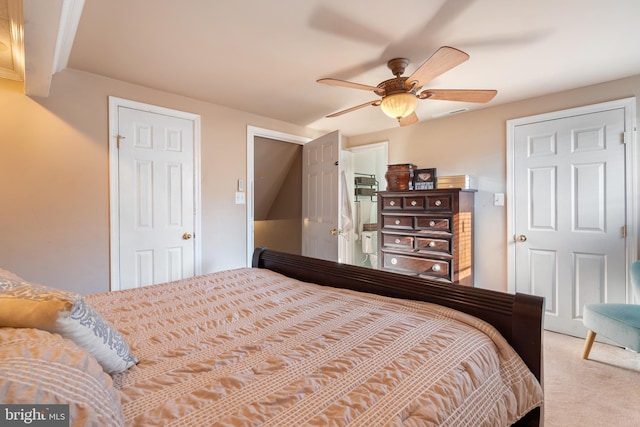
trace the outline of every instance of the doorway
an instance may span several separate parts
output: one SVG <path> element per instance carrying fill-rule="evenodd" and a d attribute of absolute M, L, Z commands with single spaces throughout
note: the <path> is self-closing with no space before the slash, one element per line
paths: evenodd
<path fill-rule="evenodd" d="M 388 161 L 388 141 L 363 146 L 355 147 L 342 151 L 340 155 L 340 161 L 344 166 L 348 198 L 351 214 L 358 213 L 362 214 L 362 219 L 354 224 L 356 228 L 342 234 L 338 240 L 341 246 L 340 253 L 344 254 L 343 261 L 351 264 L 369 266 L 376 266 L 377 261 L 375 257 L 377 250 L 376 244 L 364 248 L 364 252 L 373 252 L 366 256 L 363 252 L 361 227 L 367 223 L 373 230 L 367 234 L 376 238 L 377 206 L 376 197 L 355 198 L 354 174 L 358 173 L 367 174 L 373 174 L 379 182 L 379 189 L 383 191 L 386 187 L 384 177 Z M 255 182 L 257 178 L 256 167 L 256 144 L 275 141 L 297 147 L 304 145 L 312 139 L 256 127 L 248 126 L 247 131 L 247 247 L 247 265 L 250 266 L 254 249 L 263 238 L 256 238 L 256 195 Z M 271 233 L 280 238 L 285 235 L 281 228 L 275 227 Z M 282 224 L 295 220 L 291 218 L 281 222 Z M 263 234 L 261 229 L 258 233 Z"/>
<path fill-rule="evenodd" d="M 296 220 L 291 218 L 281 221 L 276 221 L 271 224 L 266 222 L 257 226 L 265 225 L 267 229 L 259 231 L 258 241 L 256 241 L 255 231 L 256 213 L 256 190 L 255 185 L 256 175 L 256 144 L 264 143 L 278 147 L 278 143 L 292 146 L 294 151 L 310 140 L 310 138 L 289 134 L 253 126 L 247 126 L 247 195 L 246 199 L 247 205 L 247 254 L 246 265 L 251 267 L 253 252 L 259 241 L 264 245 L 263 237 L 266 237 L 270 243 L 271 236 L 279 237 L 283 232 L 279 227 L 287 222 Z M 258 216 L 258 221 L 261 221 L 262 216 Z M 290 150 L 279 148 L 285 152 Z M 275 225 L 271 230 L 270 225 Z"/>
<path fill-rule="evenodd" d="M 300 236 L 301 244 L 300 254 L 339 262 L 339 250 L 343 249 L 338 243 L 342 238 L 339 231 L 340 225 L 338 220 L 340 208 L 338 204 L 340 196 L 336 171 L 340 164 L 341 147 L 339 131 L 332 132 L 314 140 L 248 126 L 247 143 L 247 264 L 250 265 L 253 251 L 258 242 L 257 238 L 269 237 L 270 241 L 277 245 L 269 247 L 298 254 L 297 246 L 289 242 L 283 243 L 290 236 Z M 256 182 L 259 174 L 264 174 L 266 182 L 281 182 L 291 189 L 299 188 L 301 193 L 287 194 L 287 189 L 274 191 L 284 198 L 296 199 L 300 201 L 300 227 L 295 226 L 298 219 L 292 216 L 275 224 L 280 229 L 273 228 L 274 223 L 261 221 L 261 217 L 256 215 L 261 207 L 256 204 L 265 197 L 257 193 L 258 187 Z M 286 152 L 291 151 L 291 164 L 287 171 L 282 169 L 284 159 L 280 159 L 272 153 L 267 154 L 274 158 L 265 164 L 266 169 L 263 173 L 255 166 L 264 159 L 256 158 L 259 153 L 266 154 L 262 147 L 256 148 L 261 142 L 278 148 L 278 155 L 290 156 Z M 302 146 L 302 160 L 299 164 L 301 173 L 300 186 L 287 183 L 285 179 L 276 177 L 291 174 L 292 178 L 298 173 L 297 156 L 297 146 Z M 256 226 L 260 226 L 269 225 L 274 230 L 258 230 L 260 235 L 256 235 Z M 293 150 L 287 150 L 286 145 L 296 145 Z M 287 228 L 292 226 L 297 228 L 292 231 Z M 281 232 L 282 236 L 273 236 Z M 263 190 L 269 186 L 262 185 Z M 285 145 L 280 145 L 275 142 L 280 142 Z"/>
<path fill-rule="evenodd" d="M 621 303 L 630 302 L 628 270 L 637 253 L 635 193 L 635 99 L 627 99 L 508 121 L 508 182 L 509 290 L 545 296 L 545 329 L 584 338 L 581 313 L 586 303 L 614 302 Z"/>
<path fill-rule="evenodd" d="M 351 206 L 351 216 L 352 226 L 342 241 L 349 247 L 344 252 L 350 254 L 349 263 L 356 265 L 373 268 L 378 268 L 377 234 L 378 218 L 377 191 L 386 191 L 385 175 L 388 163 L 388 141 L 348 148 L 344 157 L 346 174 L 347 189 Z"/>
<path fill-rule="evenodd" d="M 273 250 L 294 254 L 302 255 L 302 145 L 258 136 L 254 140 L 254 191 L 253 195 L 254 215 L 254 246 L 259 247 L 267 247 Z"/>

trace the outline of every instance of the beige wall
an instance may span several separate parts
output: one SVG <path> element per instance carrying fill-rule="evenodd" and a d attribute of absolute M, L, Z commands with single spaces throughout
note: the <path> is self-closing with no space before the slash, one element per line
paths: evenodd
<path fill-rule="evenodd" d="M 32 99 L 23 95 L 22 84 L 0 79 L 0 227 L 0 266 L 13 271 L 26 279 L 83 293 L 108 291 L 109 281 L 108 96 L 115 96 L 201 115 L 202 129 L 201 163 L 202 173 L 202 272 L 207 272 L 246 265 L 246 205 L 236 205 L 234 196 L 238 178 L 246 179 L 246 144 L 247 124 L 308 137 L 317 137 L 318 133 L 296 126 L 219 106 L 73 70 L 67 70 L 54 76 L 50 96 L 42 99 Z"/>
<path fill-rule="evenodd" d="M 0 267 L 9 269 L 30 280 L 84 293 L 107 291 L 109 282 L 108 99 L 110 95 L 198 114 L 202 116 L 202 209 L 203 273 L 246 264 L 246 206 L 233 203 L 238 178 L 246 179 L 246 126 L 251 125 L 308 137 L 316 137 L 320 133 L 285 123 L 215 105 L 81 72 L 67 70 L 54 76 L 50 96 L 45 99 L 32 99 L 23 95 L 21 84 L 0 78 Z M 389 163 L 411 162 L 424 167 L 436 167 L 440 175 L 468 173 L 479 178 L 476 203 L 476 285 L 506 291 L 507 260 L 506 209 L 492 206 L 492 193 L 506 191 L 506 120 L 541 113 L 633 96 L 640 97 L 640 75 L 625 79 L 586 88 L 425 122 L 405 128 L 347 138 L 347 146 L 355 146 L 389 140 Z"/>
<path fill-rule="evenodd" d="M 634 96 L 640 101 L 640 75 L 629 78 L 556 94 L 544 96 L 523 101 L 419 123 L 413 126 L 349 138 L 348 146 L 356 146 L 385 140 L 389 140 L 389 163 L 413 163 L 420 167 L 436 167 L 439 175 L 467 174 L 476 176 L 479 182 L 475 205 L 475 274 L 476 286 L 499 290 L 507 290 L 507 245 L 512 244 L 507 237 L 507 224 L 506 207 L 493 207 L 493 192 L 506 192 L 506 120 Z"/>
<path fill-rule="evenodd" d="M 285 219 L 278 219 L 258 221 L 254 221 L 254 243 L 255 247 L 264 247 L 283 252 L 300 255 L 302 252 L 302 229 L 303 223 L 301 218 L 293 218 Z"/>

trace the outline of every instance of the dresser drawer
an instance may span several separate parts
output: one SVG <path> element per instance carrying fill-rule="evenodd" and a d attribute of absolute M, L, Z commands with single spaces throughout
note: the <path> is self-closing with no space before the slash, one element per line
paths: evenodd
<path fill-rule="evenodd" d="M 416 237 L 416 242 L 415 248 L 418 250 L 430 251 L 437 252 L 441 252 L 449 254 L 451 253 L 450 241 L 446 239 L 441 239 L 421 237 Z"/>
<path fill-rule="evenodd" d="M 421 230 L 440 231 L 451 232 L 451 223 L 449 218 L 422 217 L 416 217 L 416 230 Z"/>
<path fill-rule="evenodd" d="M 415 273 L 420 275 L 444 279 L 450 280 L 450 265 L 448 261 L 444 260 L 436 260 L 432 259 L 407 256 L 389 253 L 384 253 L 383 268 Z"/>
<path fill-rule="evenodd" d="M 387 247 L 403 248 L 408 249 L 414 249 L 414 236 L 409 236 L 390 234 L 383 234 L 383 245 Z"/>
<path fill-rule="evenodd" d="M 402 210 L 403 208 L 403 198 L 398 196 L 399 197 L 383 197 L 382 200 L 382 209 L 387 210 Z"/>
<path fill-rule="evenodd" d="M 385 215 L 383 218 L 383 227 L 387 228 L 404 229 L 413 229 L 413 223 L 414 217 L 410 216 L 393 216 Z"/>
<path fill-rule="evenodd" d="M 439 210 L 446 211 L 451 211 L 453 205 L 452 201 L 452 197 L 449 193 L 444 195 L 439 195 L 427 196 L 427 208 L 431 211 Z"/>
<path fill-rule="evenodd" d="M 404 209 L 409 210 L 424 210 L 425 206 L 425 196 L 407 196 L 403 198 L 404 205 Z"/>

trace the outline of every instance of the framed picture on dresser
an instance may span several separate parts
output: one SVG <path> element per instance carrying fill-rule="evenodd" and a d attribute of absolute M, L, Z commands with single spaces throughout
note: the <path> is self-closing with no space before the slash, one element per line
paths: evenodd
<path fill-rule="evenodd" d="M 435 186 L 436 180 L 436 168 L 428 168 L 424 169 L 418 169 L 414 171 L 413 178 L 413 190 L 420 190 L 433 189 L 437 187 Z"/>

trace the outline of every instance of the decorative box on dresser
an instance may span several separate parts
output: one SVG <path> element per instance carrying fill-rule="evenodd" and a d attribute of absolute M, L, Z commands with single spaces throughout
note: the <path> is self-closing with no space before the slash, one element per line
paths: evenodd
<path fill-rule="evenodd" d="M 473 286 L 473 242 L 474 190 L 452 189 L 419 190 L 395 192 L 378 192 L 379 219 L 378 240 L 379 268 L 386 270 L 452 283 Z"/>

